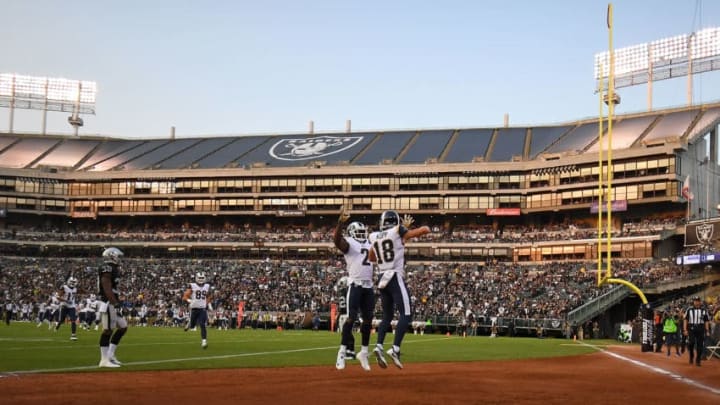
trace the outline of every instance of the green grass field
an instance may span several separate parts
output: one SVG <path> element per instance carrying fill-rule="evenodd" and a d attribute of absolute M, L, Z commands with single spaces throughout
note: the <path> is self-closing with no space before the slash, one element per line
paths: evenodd
<path fill-rule="evenodd" d="M 199 331 L 184 332 L 178 328 L 131 327 L 118 348 L 117 357 L 126 364 L 116 371 L 259 367 L 276 367 L 322 365 L 333 367 L 340 338 L 339 334 L 326 331 L 269 331 L 248 329 L 223 331 L 208 329 L 209 349 L 201 350 Z M 27 372 L 78 372 L 97 371 L 99 331 L 78 331 L 79 341 L 69 341 L 70 328 L 66 324 L 57 332 L 48 331 L 46 324 L 38 328 L 32 323 L 13 323 L 8 327 L 4 323 L 0 325 L 0 373 Z M 464 339 L 454 336 L 408 334 L 403 342 L 403 362 L 425 362 L 498 360 L 551 357 L 585 354 L 593 351 L 591 347 L 575 345 L 570 341 L 559 339 L 507 338 L 469 337 Z M 360 349 L 360 335 L 356 334 L 356 351 Z M 393 335 L 387 335 L 386 346 L 392 342 Z M 371 338 L 371 350 L 376 338 L 374 334 Z M 594 340 L 594 344 L 609 343 Z M 349 366 L 357 364 L 352 360 Z"/>

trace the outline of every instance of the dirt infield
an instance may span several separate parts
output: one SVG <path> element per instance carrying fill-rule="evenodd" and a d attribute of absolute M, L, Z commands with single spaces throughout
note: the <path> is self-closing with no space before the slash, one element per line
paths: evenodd
<path fill-rule="evenodd" d="M 43 404 L 107 403 L 137 404 L 267 403 L 347 404 L 372 402 L 417 404 L 480 403 L 564 403 L 600 404 L 622 403 L 632 400 L 638 403 L 664 403 L 679 399 L 692 405 L 720 403 L 720 395 L 712 389 L 720 390 L 720 361 L 712 360 L 699 368 L 687 364 L 687 358 L 667 357 L 663 354 L 638 353 L 637 348 L 610 348 L 614 352 L 676 374 L 664 375 L 603 353 L 596 353 L 580 356 L 533 360 L 410 364 L 402 371 L 392 367 L 384 371 L 374 365 L 371 372 L 365 372 L 353 361 L 346 370 L 338 371 L 331 365 L 324 367 L 202 370 L 194 371 L 77 373 L 7 376 L 0 379 L 3 404 Z M 695 387 L 694 382 L 710 388 Z"/>

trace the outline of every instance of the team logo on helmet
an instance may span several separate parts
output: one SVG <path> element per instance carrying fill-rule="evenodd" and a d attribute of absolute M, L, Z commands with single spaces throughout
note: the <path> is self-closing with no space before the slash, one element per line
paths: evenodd
<path fill-rule="evenodd" d="M 104 250 L 102 254 L 103 259 L 107 263 L 119 264 L 121 258 L 124 254 L 119 248 L 111 247 Z"/>
<path fill-rule="evenodd" d="M 69 279 L 68 277 L 67 283 L 68 287 L 73 288 L 77 286 L 78 280 L 78 279 L 74 277 L 70 277 Z"/>
<path fill-rule="evenodd" d="M 714 230 L 714 224 L 703 224 L 699 225 L 695 228 L 696 236 L 699 242 L 703 244 L 710 244 L 713 236 Z"/>
<path fill-rule="evenodd" d="M 196 275 L 195 280 L 197 284 L 204 284 L 206 280 L 206 277 L 204 272 L 198 272 Z"/>
<path fill-rule="evenodd" d="M 367 229 L 365 225 L 359 222 L 353 222 L 347 226 L 347 231 L 349 236 L 359 241 L 364 242 L 367 238 Z"/>
<path fill-rule="evenodd" d="M 269 154 L 276 159 L 288 161 L 299 161 L 320 158 L 341 152 L 351 148 L 359 143 L 365 137 L 361 136 L 320 136 L 311 138 L 283 139 L 275 143 L 269 150 Z"/>

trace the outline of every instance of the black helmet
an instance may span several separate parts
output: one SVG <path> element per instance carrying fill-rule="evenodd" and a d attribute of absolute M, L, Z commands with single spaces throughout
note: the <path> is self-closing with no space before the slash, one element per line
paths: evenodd
<path fill-rule="evenodd" d="M 382 231 L 392 228 L 400 224 L 400 219 L 399 215 L 396 211 L 392 210 L 387 210 L 381 214 L 379 226 Z"/>

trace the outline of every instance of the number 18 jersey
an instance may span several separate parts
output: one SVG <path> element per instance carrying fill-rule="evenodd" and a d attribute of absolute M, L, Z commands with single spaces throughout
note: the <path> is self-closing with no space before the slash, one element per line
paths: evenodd
<path fill-rule="evenodd" d="M 381 272 L 388 271 L 394 271 L 399 272 L 404 278 L 404 251 L 403 236 L 408 230 L 402 226 L 397 226 L 386 230 L 378 232 L 374 232 L 370 234 L 369 239 L 371 245 L 375 253 L 378 267 Z"/>

